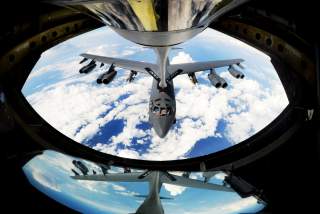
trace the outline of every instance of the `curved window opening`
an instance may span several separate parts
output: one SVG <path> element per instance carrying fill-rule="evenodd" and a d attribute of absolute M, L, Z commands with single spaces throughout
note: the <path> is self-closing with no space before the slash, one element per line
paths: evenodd
<path fill-rule="evenodd" d="M 276 118 L 288 106 L 288 99 L 277 73 L 268 56 L 256 49 L 240 41 L 212 29 L 208 29 L 191 40 L 179 45 L 179 49 L 172 49 L 169 54 L 169 60 L 170 64 L 243 58 L 243 68 L 236 67 L 246 76 L 242 79 L 235 79 L 228 70 L 228 66 L 215 69 L 220 78 L 208 80 L 208 71 L 196 72 L 194 77 L 197 81 L 190 81 L 187 75 L 179 75 L 173 80 L 176 103 L 175 109 L 166 105 L 150 109 L 149 103 L 153 78 L 146 74 L 138 73 L 131 82 L 127 81 L 131 71 L 115 67 L 116 73 L 112 72 L 113 76 L 109 77 L 111 81 L 108 85 L 98 84 L 96 80 L 109 69 L 110 65 L 97 63 L 89 73 L 79 73 L 80 69 L 88 63 L 78 64 L 83 59 L 79 54 L 86 53 L 110 57 L 155 63 L 157 57 L 150 48 L 144 48 L 121 38 L 107 27 L 103 27 L 63 42 L 43 53 L 27 79 L 22 91 L 28 101 L 38 114 L 57 130 L 75 141 L 101 152 L 128 158 L 147 160 L 169 160 L 186 159 L 211 154 L 231 147 L 253 136 Z M 160 138 L 149 123 L 149 109 L 164 116 L 175 113 L 175 118 L 168 133 L 164 138 Z M 212 81 L 227 81 L 228 88 L 214 88 Z"/>

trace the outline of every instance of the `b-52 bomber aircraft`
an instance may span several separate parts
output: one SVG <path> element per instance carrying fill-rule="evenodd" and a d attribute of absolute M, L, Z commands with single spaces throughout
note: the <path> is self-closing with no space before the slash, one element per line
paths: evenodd
<path fill-rule="evenodd" d="M 150 75 L 153 79 L 152 87 L 149 104 L 149 122 L 152 126 L 159 137 L 164 138 L 167 134 L 172 124 L 174 124 L 176 120 L 176 105 L 173 80 L 176 76 L 185 74 L 189 76 L 190 80 L 195 84 L 197 83 L 195 72 L 205 71 L 209 71 L 208 78 L 213 86 L 217 88 L 226 88 L 228 84 L 226 81 L 215 72 L 215 68 L 223 67 L 227 67 L 230 74 L 234 77 L 240 79 L 244 78 L 244 74 L 236 67 L 243 69 L 243 65 L 239 64 L 245 60 L 239 59 L 222 60 L 199 62 L 176 64 L 170 64 L 168 58 L 170 47 L 153 47 L 157 55 L 157 64 L 135 61 L 124 59 L 101 56 L 84 53 L 80 55 L 85 58 L 80 63 L 91 59 L 91 62 L 87 65 L 80 69 L 79 73 L 87 73 L 92 71 L 96 66 L 96 61 L 101 63 L 100 67 L 104 66 L 105 63 L 110 65 L 109 69 L 98 77 L 97 82 L 99 84 L 109 84 L 114 79 L 117 74 L 116 67 L 122 68 L 130 71 L 128 82 L 132 82 L 138 73 L 142 73 Z"/>

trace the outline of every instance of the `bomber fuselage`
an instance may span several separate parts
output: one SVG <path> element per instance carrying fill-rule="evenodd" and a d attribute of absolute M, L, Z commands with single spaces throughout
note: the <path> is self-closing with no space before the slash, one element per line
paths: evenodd
<path fill-rule="evenodd" d="M 176 108 L 176 103 L 175 98 L 173 81 L 167 81 L 167 86 L 164 88 L 159 87 L 159 81 L 153 80 L 151 93 L 149 105 L 149 122 L 153 127 L 158 136 L 162 138 L 166 136 L 171 126 L 175 122 Z"/>

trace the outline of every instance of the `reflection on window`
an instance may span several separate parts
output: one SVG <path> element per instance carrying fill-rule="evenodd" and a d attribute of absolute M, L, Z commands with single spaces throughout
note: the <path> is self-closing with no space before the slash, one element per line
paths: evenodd
<path fill-rule="evenodd" d="M 166 2 L 162 0 L 125 0 L 121 1 L 114 1 L 96 2 L 83 5 L 99 17 L 103 21 L 107 24 L 117 28 L 140 31 L 168 31 L 183 30 L 191 28 L 194 28 L 206 25 L 209 21 L 211 16 L 216 12 L 231 2 L 228 0 L 187 0 L 183 1 L 179 0 L 170 0 Z"/>
<path fill-rule="evenodd" d="M 108 166 L 108 172 L 104 173 L 103 167 L 107 166 L 87 161 L 69 156 L 53 151 L 48 150 L 41 155 L 35 157 L 24 166 L 23 170 L 31 184 L 40 191 L 59 202 L 67 206 L 80 212 L 93 213 L 135 213 L 140 210 L 144 210 L 144 205 L 148 204 L 149 209 L 164 209 L 166 214 L 183 213 L 217 213 L 221 214 L 228 213 L 254 213 L 264 208 L 263 204 L 253 197 L 242 198 L 234 191 L 227 186 L 223 185 L 226 174 L 219 172 L 214 174 L 198 172 L 187 173 L 183 172 L 162 172 L 131 169 L 112 166 Z M 152 187 L 159 185 L 155 182 L 158 178 L 163 185 L 158 195 L 153 193 L 159 189 Z M 212 184 L 230 191 L 217 191 L 212 189 Z M 159 204 L 154 197 L 159 197 L 161 203 Z M 153 176 L 159 172 L 162 176 Z M 172 177 L 176 179 L 172 182 Z M 204 176 L 207 176 L 206 182 Z M 150 198 L 150 194 L 154 194 Z"/>

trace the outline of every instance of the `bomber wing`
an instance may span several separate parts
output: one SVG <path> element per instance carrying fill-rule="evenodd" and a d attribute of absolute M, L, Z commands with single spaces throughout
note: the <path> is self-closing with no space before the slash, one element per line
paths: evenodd
<path fill-rule="evenodd" d="M 217 60 L 213 61 L 197 62 L 191 63 L 173 64 L 169 65 L 169 73 L 172 74 L 173 74 L 179 70 L 181 71 L 177 74 L 179 75 L 184 74 L 188 74 L 201 71 L 209 70 L 215 68 L 223 67 L 227 67 L 233 65 L 238 65 L 245 60 L 241 59 L 232 59 L 230 60 Z"/>
<path fill-rule="evenodd" d="M 150 63 L 136 61 L 124 59 L 115 58 L 102 56 L 95 55 L 83 53 L 79 55 L 87 59 L 91 59 L 105 64 L 112 64 L 116 67 L 119 67 L 124 69 L 133 70 L 139 72 L 145 73 L 147 74 L 146 68 L 156 71 L 158 70 L 157 68 L 158 66 L 154 64 Z"/>

